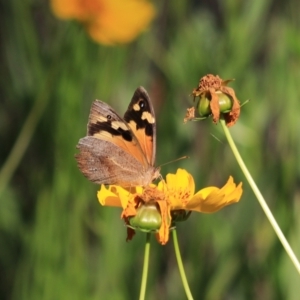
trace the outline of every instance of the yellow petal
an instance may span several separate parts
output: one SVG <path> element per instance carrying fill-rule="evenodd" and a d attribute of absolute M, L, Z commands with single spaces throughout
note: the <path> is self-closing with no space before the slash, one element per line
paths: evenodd
<path fill-rule="evenodd" d="M 186 203 L 188 203 L 191 197 L 194 195 L 195 185 L 193 177 L 187 171 L 183 169 L 178 169 L 176 174 L 167 174 L 167 181 L 166 198 L 170 204 L 171 210 L 185 209 Z"/>
<path fill-rule="evenodd" d="M 174 190 L 187 189 L 191 190 L 192 195 L 194 192 L 195 186 L 193 177 L 184 169 L 181 169 L 179 168 L 176 173 L 177 174 L 171 174 L 171 173 L 166 176 L 166 180 L 167 184 L 169 190 Z"/>
<path fill-rule="evenodd" d="M 186 209 L 200 212 L 205 213 L 211 213 L 215 212 L 219 210 L 225 206 L 238 202 L 242 194 L 242 182 L 237 187 L 233 180 L 231 176 L 228 181 L 223 188 L 219 189 L 215 187 L 209 187 L 201 190 L 194 195 L 187 205 Z"/>
<path fill-rule="evenodd" d="M 114 193 L 110 191 L 110 189 L 105 187 L 105 185 L 101 185 L 100 189 L 97 194 L 98 201 L 99 201 L 101 205 L 106 206 L 104 205 L 113 206 L 121 206 L 120 198 Z"/>
<path fill-rule="evenodd" d="M 208 196 L 215 191 L 219 189 L 215 187 L 207 187 L 197 192 L 190 200 L 186 205 L 185 209 L 187 210 L 191 210 L 195 211 L 202 212 L 201 208 L 203 203 Z"/>
<path fill-rule="evenodd" d="M 101 185 L 101 187 L 97 194 L 97 197 L 101 205 L 106 206 L 114 206 L 121 207 L 125 208 L 127 205 L 130 198 L 131 196 L 132 198 L 132 193 L 125 189 L 119 186 L 112 185 L 108 186 L 108 188 L 107 189 L 105 185 Z"/>

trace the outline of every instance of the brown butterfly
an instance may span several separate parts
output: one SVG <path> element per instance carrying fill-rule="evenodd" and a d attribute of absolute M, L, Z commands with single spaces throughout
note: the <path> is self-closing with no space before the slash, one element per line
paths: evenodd
<path fill-rule="evenodd" d="M 143 87 L 138 87 L 135 92 L 123 119 L 107 104 L 98 100 L 94 101 L 91 108 L 87 128 L 87 136 L 80 139 L 77 147 L 80 152 L 75 156 L 80 170 L 89 180 L 95 183 L 100 184 L 118 185 L 126 187 L 137 186 L 137 185 L 146 186 L 160 176 L 160 168 L 154 167 L 156 152 L 156 129 L 154 109 L 147 93 Z"/>

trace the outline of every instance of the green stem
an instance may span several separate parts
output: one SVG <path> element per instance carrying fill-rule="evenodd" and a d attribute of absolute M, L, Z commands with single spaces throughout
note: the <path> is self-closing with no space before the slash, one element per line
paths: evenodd
<path fill-rule="evenodd" d="M 10 180 L 23 157 L 30 143 L 38 124 L 42 117 L 48 104 L 53 87 L 53 83 L 56 79 L 58 73 L 61 67 L 61 57 L 64 50 L 62 46 L 62 42 L 57 42 L 53 48 L 53 62 L 46 76 L 45 83 L 38 92 L 36 99 L 14 144 L 10 152 L 8 157 L 0 170 L 0 197 Z M 66 45 L 66 38 L 68 35 L 69 26 L 65 30 L 61 31 L 58 37 L 58 41 L 63 41 Z M 30 40 L 31 44 L 35 42 Z M 36 69 L 42 69 L 40 67 Z"/>
<path fill-rule="evenodd" d="M 149 263 L 150 249 L 150 243 L 151 233 L 147 233 L 146 236 L 145 250 L 144 257 L 144 261 L 142 277 L 140 293 L 139 300 L 144 300 L 146 291 L 147 279 Z"/>
<path fill-rule="evenodd" d="M 257 186 L 247 168 L 243 160 L 240 155 L 236 146 L 226 125 L 224 120 L 220 120 L 221 124 L 225 133 L 226 137 L 231 148 L 238 163 L 251 187 L 261 206 L 264 212 L 272 226 L 288 255 L 292 261 L 299 274 L 300 274 L 300 264 L 292 249 L 289 244 L 277 223 L 266 202 Z"/>
<path fill-rule="evenodd" d="M 188 300 L 193 300 L 193 297 L 190 290 L 187 280 L 183 265 L 180 252 L 177 235 L 176 229 L 173 229 L 172 232 L 174 246 L 175 252 L 176 257 L 182 281 L 185 291 L 186 295 Z"/>
<path fill-rule="evenodd" d="M 10 180 L 13 174 L 20 162 L 29 144 L 37 126 L 44 112 L 49 99 L 50 92 L 53 87 L 52 83 L 55 78 L 56 70 L 52 69 L 49 73 L 48 79 L 40 93 L 37 97 L 33 106 L 31 109 L 18 137 L 9 155 L 4 164 L 0 170 L 0 197 L 7 184 Z"/>

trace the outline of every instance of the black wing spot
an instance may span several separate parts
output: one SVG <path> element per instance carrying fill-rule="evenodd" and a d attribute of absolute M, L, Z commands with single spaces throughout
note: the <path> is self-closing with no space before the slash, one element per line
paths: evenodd
<path fill-rule="evenodd" d="M 131 133 L 127 130 L 120 129 L 121 132 L 122 130 L 122 135 L 123 139 L 124 139 L 129 142 L 131 142 L 133 138 L 132 137 Z"/>
<path fill-rule="evenodd" d="M 144 126 L 145 126 L 145 132 L 147 136 L 153 136 L 153 126 L 147 122 Z"/>
<path fill-rule="evenodd" d="M 144 109 L 145 107 L 146 106 L 144 101 L 142 100 L 140 100 L 139 105 L 141 109 Z"/>

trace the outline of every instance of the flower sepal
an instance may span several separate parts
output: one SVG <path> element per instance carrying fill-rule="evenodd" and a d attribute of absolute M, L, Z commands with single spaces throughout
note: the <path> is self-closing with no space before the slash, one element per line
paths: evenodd
<path fill-rule="evenodd" d="M 161 214 L 156 204 L 154 203 L 144 203 L 138 207 L 136 215 L 128 218 L 129 224 L 132 229 L 137 229 L 144 232 L 150 232 L 154 231 L 156 232 L 161 227 L 162 219 Z"/>
<path fill-rule="evenodd" d="M 189 217 L 191 215 L 192 211 L 188 211 L 181 209 L 178 210 L 175 210 L 171 211 L 172 225 L 176 226 L 175 225 L 176 222 L 181 222 L 186 221 Z"/>

